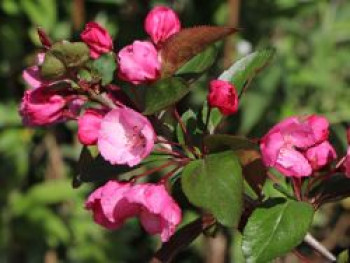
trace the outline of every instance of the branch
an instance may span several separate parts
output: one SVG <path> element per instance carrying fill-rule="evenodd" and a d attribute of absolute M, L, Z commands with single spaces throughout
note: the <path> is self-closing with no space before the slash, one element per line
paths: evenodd
<path fill-rule="evenodd" d="M 305 244 L 306 243 L 316 251 L 323 256 L 332 262 L 334 262 L 336 261 L 336 257 L 329 251 L 328 251 L 326 247 L 325 247 L 318 241 L 309 233 L 308 232 L 304 239 Z"/>

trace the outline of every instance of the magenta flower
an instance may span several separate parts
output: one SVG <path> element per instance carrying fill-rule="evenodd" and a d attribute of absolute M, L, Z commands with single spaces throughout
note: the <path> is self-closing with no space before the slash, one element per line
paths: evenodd
<path fill-rule="evenodd" d="M 93 59 L 97 59 L 101 54 L 107 53 L 113 50 L 113 41 L 107 30 L 100 26 L 98 23 L 94 22 L 90 22 L 86 24 L 84 31 L 80 35 L 82 40 L 89 46 L 90 50 L 90 55 Z"/>
<path fill-rule="evenodd" d="M 85 111 L 83 115 L 78 118 L 78 138 L 81 143 L 85 145 L 93 145 L 97 143 L 99 130 L 100 130 L 101 122 L 106 112 L 105 110 L 89 108 Z"/>
<path fill-rule="evenodd" d="M 82 99 L 75 95 L 61 95 L 55 92 L 56 91 L 47 87 L 40 87 L 38 88 L 25 91 L 25 93 L 22 99 L 19 112 L 22 117 L 23 124 L 29 126 L 33 126 L 50 125 L 59 122 L 65 121 L 69 119 L 75 118 L 79 111 L 81 106 L 84 102 Z"/>
<path fill-rule="evenodd" d="M 321 144 L 327 140 L 329 123 L 324 117 L 312 115 L 305 118 L 293 117 L 289 117 L 273 127 L 261 140 L 260 148 L 262 153 L 263 160 L 266 166 L 275 168 L 286 176 L 301 177 L 312 175 L 312 170 L 318 169 L 334 159 L 333 154 L 332 147 L 326 143 Z M 316 151 L 322 149 L 322 152 L 314 152 Z M 324 156 L 324 154 L 330 156 Z"/>
<path fill-rule="evenodd" d="M 238 98 L 236 90 L 234 86 L 228 82 L 227 81 L 219 80 L 213 80 L 210 82 L 209 93 L 207 97 L 207 98 L 209 106 L 218 108 L 222 114 L 226 115 L 230 115 L 235 113 L 238 109 Z"/>
<path fill-rule="evenodd" d="M 158 57 L 157 51 L 152 43 L 145 41 L 134 41 L 132 45 L 127 46 L 120 50 L 118 55 L 119 65 L 119 71 L 118 75 L 121 79 L 132 83 L 135 85 L 152 82 L 159 78 L 160 76 L 161 63 Z"/>
<path fill-rule="evenodd" d="M 157 45 L 162 43 L 166 41 L 169 37 L 180 31 L 181 27 L 181 23 L 176 13 L 171 9 L 167 7 L 163 6 L 159 6 L 152 9 L 148 14 L 145 20 L 144 28 L 151 38 L 153 42 Z"/>
<path fill-rule="evenodd" d="M 42 86 L 45 86 L 49 83 L 43 79 L 42 78 L 40 74 L 40 70 L 39 67 L 44 61 L 45 57 L 45 53 L 40 53 L 37 55 L 36 64 L 37 65 L 32 66 L 27 68 L 23 71 L 22 76 L 24 80 L 30 87 L 34 88 L 38 88 Z"/>
<path fill-rule="evenodd" d="M 98 148 L 103 158 L 113 164 L 126 164 L 130 166 L 134 166 L 140 163 L 144 158 L 148 156 L 153 148 L 156 136 L 152 126 L 148 119 L 139 113 L 127 107 L 120 107 L 111 111 L 102 119 L 101 126 L 98 136 Z"/>
<path fill-rule="evenodd" d="M 313 169 L 313 170 L 317 170 L 328 164 L 330 162 L 334 160 L 337 156 L 335 151 L 333 147 L 328 141 L 325 141 L 315 146 L 310 148 L 306 151 L 305 155 L 311 165 Z"/>
<path fill-rule="evenodd" d="M 179 207 L 168 193 L 163 185 L 145 184 L 133 185 L 129 183 L 120 183 L 116 181 L 110 181 L 96 190 L 90 195 L 86 203 L 86 209 L 92 210 L 95 222 L 109 229 L 117 229 L 121 227 L 127 219 L 135 216 L 139 217 L 141 224 L 146 231 L 152 235 L 157 234 L 161 234 L 161 241 L 166 242 L 174 234 L 176 227 L 181 221 L 181 211 Z"/>

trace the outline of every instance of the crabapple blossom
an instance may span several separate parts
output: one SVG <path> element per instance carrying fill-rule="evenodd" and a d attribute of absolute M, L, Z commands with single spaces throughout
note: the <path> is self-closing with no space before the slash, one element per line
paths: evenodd
<path fill-rule="evenodd" d="M 226 115 L 230 115 L 235 113 L 238 109 L 238 98 L 236 90 L 234 86 L 228 82 L 227 81 L 219 80 L 213 80 L 210 82 L 209 93 L 207 97 L 207 98 L 209 106 L 218 108 L 222 114 Z"/>

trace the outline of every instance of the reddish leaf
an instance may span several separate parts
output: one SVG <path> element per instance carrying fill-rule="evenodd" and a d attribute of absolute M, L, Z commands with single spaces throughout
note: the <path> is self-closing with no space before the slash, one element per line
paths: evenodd
<path fill-rule="evenodd" d="M 167 40 L 163 45 L 160 52 L 162 60 L 162 76 L 169 76 L 176 72 L 179 68 L 196 55 L 201 52 L 210 45 L 217 41 L 222 39 L 227 36 L 236 32 L 237 29 L 228 27 L 210 26 L 201 26 L 197 27 L 184 29 Z"/>

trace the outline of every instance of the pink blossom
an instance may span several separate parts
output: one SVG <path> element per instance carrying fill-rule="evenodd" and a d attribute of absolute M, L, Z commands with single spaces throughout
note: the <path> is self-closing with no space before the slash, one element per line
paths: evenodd
<path fill-rule="evenodd" d="M 106 112 L 106 111 L 100 109 L 96 109 L 90 108 L 85 111 L 83 115 L 78 118 L 78 138 L 81 143 L 85 145 L 93 145 L 97 143 L 99 129 L 100 131 L 101 122 Z"/>
<path fill-rule="evenodd" d="M 181 23 L 176 13 L 171 9 L 167 7 L 163 6 L 159 6 L 152 9 L 148 14 L 145 20 L 145 25 L 144 23 L 145 30 L 150 36 L 153 42 L 158 45 L 164 42 L 171 36 L 180 31 L 181 27 Z"/>
<path fill-rule="evenodd" d="M 118 76 L 123 80 L 128 81 L 136 85 L 140 84 L 147 83 L 154 81 L 160 77 L 160 72 L 161 64 L 158 55 L 157 51 L 151 42 L 144 41 L 134 41 L 133 44 L 125 47 L 121 50 L 118 55 L 119 65 L 119 71 Z"/>
<path fill-rule="evenodd" d="M 329 124 L 328 120 L 324 117 L 315 115 L 308 116 L 306 121 L 308 125 L 312 128 L 317 144 L 318 143 L 322 142 L 328 139 L 329 131 Z"/>
<path fill-rule="evenodd" d="M 130 166 L 134 166 L 140 163 L 144 158 L 148 156 L 153 148 L 155 139 L 155 133 L 151 124 L 146 117 L 131 109 L 126 107 L 120 107 L 111 111 L 102 119 L 101 126 L 98 136 L 98 147 L 101 154 L 104 158 L 112 164 L 126 164 Z"/>
<path fill-rule="evenodd" d="M 63 96 L 57 93 L 53 90 L 46 87 L 41 87 L 25 91 L 25 93 L 22 99 L 19 112 L 22 117 L 24 125 L 31 126 L 50 125 L 59 122 L 64 121 L 70 118 L 74 118 L 78 111 L 77 105 L 81 105 L 82 101 L 81 99 L 74 95 Z"/>
<path fill-rule="evenodd" d="M 40 70 L 39 67 L 44 61 L 45 57 L 45 53 L 40 53 L 37 55 L 36 64 L 37 65 L 32 66 L 27 68 L 23 71 L 22 76 L 26 83 L 33 88 L 37 88 L 48 84 L 48 82 L 43 79 L 40 74 Z"/>
<path fill-rule="evenodd" d="M 142 225 L 146 231 L 152 235 L 157 234 L 161 234 L 161 239 L 164 243 L 174 234 L 176 227 L 181 222 L 181 211 L 176 203 L 168 193 L 163 185 L 146 184 L 132 185 L 129 183 L 120 183 L 116 181 L 109 181 L 103 186 L 94 191 L 89 197 L 86 203 L 86 209 L 92 210 L 95 222 L 109 229 L 119 229 L 129 217 L 139 217 Z"/>
<path fill-rule="evenodd" d="M 344 164 L 345 171 L 345 175 L 349 178 L 350 178 L 350 147 L 348 147 L 346 158 Z"/>
<path fill-rule="evenodd" d="M 317 170 L 326 165 L 337 157 L 336 153 L 334 149 L 331 144 L 327 141 L 322 142 L 322 143 L 310 148 L 306 151 L 305 155 L 311 165 L 313 169 L 313 170 Z"/>
<path fill-rule="evenodd" d="M 212 80 L 210 83 L 209 93 L 207 97 L 208 103 L 210 107 L 215 107 L 219 109 L 222 114 L 227 115 L 234 114 L 238 109 L 238 98 L 236 90 L 234 86 L 228 82 L 227 81 L 219 80 Z"/>
<path fill-rule="evenodd" d="M 80 35 L 82 40 L 89 46 L 90 50 L 90 55 L 93 59 L 97 59 L 101 54 L 107 53 L 113 50 L 113 41 L 107 30 L 100 26 L 98 23 L 94 22 L 90 22 L 86 24 L 84 31 Z"/>

